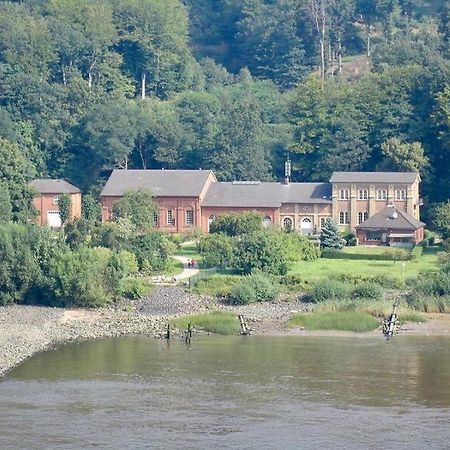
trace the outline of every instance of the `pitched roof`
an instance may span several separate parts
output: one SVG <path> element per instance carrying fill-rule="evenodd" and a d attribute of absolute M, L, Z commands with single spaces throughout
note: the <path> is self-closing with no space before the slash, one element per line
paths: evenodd
<path fill-rule="evenodd" d="M 144 189 L 149 191 L 157 197 L 171 196 L 182 197 L 199 197 L 203 189 L 209 176 L 212 172 L 207 170 L 114 170 L 110 176 L 100 195 L 103 196 L 123 196 L 126 191 L 131 190 Z"/>
<path fill-rule="evenodd" d="M 379 212 L 369 218 L 361 224 L 356 226 L 357 229 L 374 229 L 409 230 L 413 229 L 416 230 L 425 226 L 424 223 L 416 219 L 404 211 L 399 210 L 394 205 L 389 205 Z"/>
<path fill-rule="evenodd" d="M 419 175 L 418 173 L 412 172 L 334 172 L 330 180 L 331 183 L 407 183 L 414 183 Z"/>
<path fill-rule="evenodd" d="M 37 179 L 30 182 L 30 186 L 34 188 L 38 193 L 45 194 L 56 194 L 67 193 L 71 194 L 76 193 L 80 193 L 79 189 L 73 185 L 62 179 Z"/>
<path fill-rule="evenodd" d="M 331 203 L 331 185 L 328 183 L 291 183 L 287 185 L 274 182 L 223 182 L 213 183 L 210 187 L 201 206 L 218 207 L 280 207 L 282 203 Z"/>

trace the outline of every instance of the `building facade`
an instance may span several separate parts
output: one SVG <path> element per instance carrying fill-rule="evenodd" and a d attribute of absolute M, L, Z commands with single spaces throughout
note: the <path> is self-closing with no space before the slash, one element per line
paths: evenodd
<path fill-rule="evenodd" d="M 212 221 L 221 214 L 255 211 L 261 214 L 264 225 L 293 230 L 305 235 L 319 234 L 327 218 L 332 218 L 339 226 L 341 232 L 356 232 L 356 228 L 391 204 L 418 222 L 420 218 L 419 174 L 406 172 L 335 172 L 328 183 L 292 183 L 287 179 L 284 183 L 251 181 L 218 182 L 213 172 L 198 170 L 114 170 L 101 193 L 102 217 L 104 221 L 112 220 L 113 205 L 129 190 L 146 189 L 154 195 L 159 208 L 154 220 L 157 228 L 166 232 L 184 233 L 193 228 L 199 228 L 208 233 Z"/>
<path fill-rule="evenodd" d="M 79 189 L 66 181 L 59 179 L 38 179 L 31 182 L 30 185 L 36 193 L 33 200 L 33 205 L 38 213 L 36 220 L 38 224 L 57 228 L 61 227 L 61 219 L 59 211 L 58 201 L 61 194 L 66 194 L 70 195 L 71 201 L 71 209 L 70 220 L 76 219 L 81 217 L 81 193 Z"/>

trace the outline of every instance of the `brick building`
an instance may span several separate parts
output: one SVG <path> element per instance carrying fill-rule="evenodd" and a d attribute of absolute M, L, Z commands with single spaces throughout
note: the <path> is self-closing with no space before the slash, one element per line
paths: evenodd
<path fill-rule="evenodd" d="M 81 217 L 81 193 L 79 189 L 66 181 L 61 179 L 38 179 L 31 182 L 30 185 L 36 193 L 33 200 L 33 205 L 39 214 L 36 219 L 38 224 L 57 228 L 61 226 L 61 221 L 58 203 L 59 195 L 64 194 L 69 194 L 71 199 L 71 213 L 70 220 Z"/>
<path fill-rule="evenodd" d="M 158 229 L 168 232 L 184 232 L 196 227 L 208 232 L 210 223 L 220 214 L 253 211 L 260 212 L 264 225 L 291 229 L 303 234 L 319 234 L 326 218 L 333 218 L 342 231 L 356 231 L 357 227 L 390 205 L 394 205 L 397 210 L 419 223 L 421 201 L 419 195 L 420 176 L 416 173 L 372 172 L 335 172 L 328 183 L 292 183 L 287 179 L 284 183 L 251 181 L 218 182 L 213 172 L 200 170 L 114 170 L 101 193 L 102 215 L 104 221 L 112 220 L 112 206 L 129 190 L 146 189 L 154 195 L 159 207 L 158 213 L 155 217 L 155 224 Z"/>

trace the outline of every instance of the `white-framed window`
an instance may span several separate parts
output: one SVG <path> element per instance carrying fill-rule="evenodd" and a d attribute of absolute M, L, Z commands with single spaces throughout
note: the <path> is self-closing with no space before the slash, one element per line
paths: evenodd
<path fill-rule="evenodd" d="M 395 200 L 406 200 L 407 196 L 407 193 L 405 189 L 398 189 L 396 190 L 395 191 Z"/>
<path fill-rule="evenodd" d="M 358 200 L 367 200 L 368 198 L 368 190 L 366 189 L 359 189 L 358 192 Z"/>
<path fill-rule="evenodd" d="M 283 220 L 283 228 L 288 231 L 293 229 L 293 222 L 291 218 L 287 217 L 286 216 Z"/>
<path fill-rule="evenodd" d="M 361 210 L 359 213 L 358 211 L 358 224 L 360 224 L 364 222 L 364 221 L 368 219 L 368 215 L 369 216 L 367 211 L 362 212 Z"/>
<path fill-rule="evenodd" d="M 349 212 L 347 211 L 341 211 L 339 214 L 339 224 L 343 225 L 348 224 L 350 223 L 349 216 Z"/>
<path fill-rule="evenodd" d="M 349 189 L 340 189 L 339 194 L 339 199 L 342 200 L 349 200 L 350 195 L 349 194 Z"/>
<path fill-rule="evenodd" d="M 159 216 L 157 211 L 156 210 L 153 214 L 153 224 L 156 228 L 158 225 L 158 218 Z"/>
<path fill-rule="evenodd" d="M 270 216 L 265 216 L 263 219 L 262 224 L 263 222 L 263 227 L 266 228 L 270 228 L 270 227 L 272 224 L 272 220 Z"/>
<path fill-rule="evenodd" d="M 387 200 L 387 190 L 385 189 L 378 189 L 376 192 L 376 200 Z"/>
<path fill-rule="evenodd" d="M 187 209 L 185 212 L 185 222 L 186 226 L 193 226 L 194 224 L 194 213 L 193 209 Z"/>
<path fill-rule="evenodd" d="M 171 226 L 175 226 L 176 222 L 174 211 L 173 209 L 168 209 L 167 212 L 167 225 Z"/>
<path fill-rule="evenodd" d="M 57 195 L 53 197 L 53 199 L 52 204 L 54 205 L 58 205 L 59 201 L 59 196 Z"/>

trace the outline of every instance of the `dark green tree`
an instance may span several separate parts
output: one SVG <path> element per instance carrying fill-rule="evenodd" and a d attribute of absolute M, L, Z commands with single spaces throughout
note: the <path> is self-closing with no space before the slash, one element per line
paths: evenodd
<path fill-rule="evenodd" d="M 325 249 L 340 250 L 345 246 L 345 240 L 341 236 L 338 228 L 335 222 L 331 219 L 326 219 L 320 237 L 320 242 L 321 248 Z"/>
<path fill-rule="evenodd" d="M 62 225 L 65 226 L 71 219 L 71 215 L 72 203 L 70 195 L 66 193 L 64 193 L 59 195 L 58 200 L 59 213 L 61 220 Z"/>
<path fill-rule="evenodd" d="M 245 212 L 247 213 L 233 214 L 226 214 L 218 216 L 210 225 L 210 233 L 220 233 L 229 236 L 239 236 L 256 232 L 261 231 L 263 227 L 262 222 L 262 218 L 260 214 L 255 212 Z"/>

